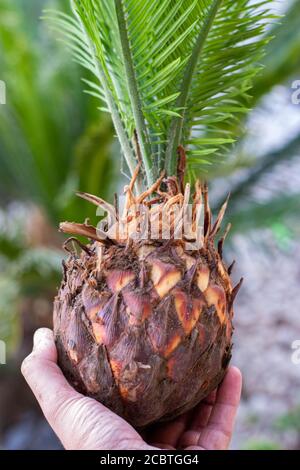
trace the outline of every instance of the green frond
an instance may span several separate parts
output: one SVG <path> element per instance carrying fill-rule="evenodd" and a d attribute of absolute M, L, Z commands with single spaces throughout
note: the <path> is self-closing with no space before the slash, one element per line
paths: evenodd
<path fill-rule="evenodd" d="M 218 152 L 225 141 L 219 138 L 227 131 L 228 143 L 232 142 L 231 128 L 227 125 L 239 114 L 247 112 L 247 93 L 250 89 L 252 80 L 260 68 L 258 64 L 268 39 L 263 36 L 266 24 L 270 17 L 269 11 L 265 8 L 269 2 L 252 3 L 246 0 L 236 1 L 226 0 L 220 1 L 216 0 L 212 2 L 203 2 L 203 8 L 206 13 L 197 38 L 186 74 L 182 83 L 183 89 L 181 95 L 180 105 L 184 106 L 185 111 L 181 119 L 174 120 L 171 127 L 171 132 L 166 157 L 166 167 L 169 173 L 173 173 L 176 162 L 176 149 L 180 142 L 187 148 L 188 160 L 193 155 L 193 163 L 195 167 L 195 152 L 207 148 L 216 148 L 215 152 L 211 152 L 211 156 L 218 156 Z M 199 168 L 204 164 L 199 157 Z M 226 148 L 221 154 L 225 154 Z"/>
<path fill-rule="evenodd" d="M 247 101 L 252 79 L 259 69 L 258 63 L 268 39 L 264 35 L 267 23 L 272 19 L 268 7 L 272 1 L 226 0 L 71 0 L 73 16 L 60 13 L 47 13 L 55 27 L 63 34 L 63 40 L 67 42 L 77 62 L 90 71 L 95 80 L 86 80 L 87 92 L 101 101 L 101 109 L 107 109 L 111 114 L 127 165 L 132 173 L 140 156 L 142 160 L 147 184 L 151 184 L 164 167 L 169 175 L 175 173 L 177 164 L 177 148 L 181 143 L 187 150 L 189 176 L 200 171 L 217 156 L 218 158 L 234 140 L 228 124 L 240 114 L 247 112 Z"/>
<path fill-rule="evenodd" d="M 105 6 L 104 2 L 96 2 L 89 0 L 75 0 L 71 2 L 73 9 L 74 17 L 61 12 L 46 10 L 45 15 L 54 29 L 61 33 L 61 38 L 67 45 L 72 53 L 74 59 L 81 65 L 90 72 L 95 81 L 86 80 L 86 84 L 89 86 L 88 93 L 98 97 L 101 101 L 105 103 L 105 107 L 100 107 L 110 112 L 121 146 L 126 161 L 131 173 L 134 171 L 136 163 L 131 144 L 126 131 L 126 127 L 128 128 L 127 116 L 124 108 L 124 113 L 122 112 L 125 87 L 121 90 L 118 86 L 122 86 L 122 77 L 124 73 L 123 67 L 114 52 L 115 44 L 115 35 L 102 18 L 109 20 L 109 16 L 100 7 Z M 105 48 L 109 44 L 112 53 L 107 56 Z M 115 18 L 112 22 L 112 25 L 116 25 Z M 115 77 L 111 70 L 111 69 L 115 71 Z M 129 102 L 125 99 L 125 103 Z"/>

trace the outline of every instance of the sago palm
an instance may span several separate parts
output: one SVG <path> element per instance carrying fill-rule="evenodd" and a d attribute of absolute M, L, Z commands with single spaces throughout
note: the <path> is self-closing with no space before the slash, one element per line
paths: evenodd
<path fill-rule="evenodd" d="M 72 0 L 72 16 L 61 13 L 47 13 L 79 62 L 90 71 L 93 78 L 85 80 L 88 92 L 100 99 L 100 108 L 108 111 L 111 115 L 130 179 L 125 189 L 124 208 L 119 210 L 117 196 L 113 205 L 85 192 L 78 194 L 108 213 L 97 228 L 85 223 L 63 222 L 61 231 L 87 237 L 91 241 L 85 246 L 78 240 L 79 252 L 74 251 L 64 265 L 64 278 L 55 302 L 54 325 L 60 365 L 71 382 L 77 389 L 99 400 L 139 428 L 157 420 L 169 419 L 189 409 L 216 387 L 223 377 L 231 356 L 233 302 L 241 283 L 233 288 L 230 278 L 231 266 L 227 267 L 221 257 L 228 226 L 215 244 L 226 207 L 226 200 L 214 222 L 211 214 L 205 177 L 206 165 L 222 161 L 234 140 L 234 121 L 247 110 L 247 100 L 252 78 L 259 69 L 258 63 L 266 43 L 264 33 L 270 18 L 269 1 L 230 0 Z"/>

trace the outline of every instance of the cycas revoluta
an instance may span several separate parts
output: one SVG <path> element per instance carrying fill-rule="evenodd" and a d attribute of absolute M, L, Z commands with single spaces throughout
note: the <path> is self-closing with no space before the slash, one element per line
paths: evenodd
<path fill-rule="evenodd" d="M 72 0 L 73 16 L 48 11 L 53 26 L 61 32 L 76 60 L 91 72 L 92 80 L 86 80 L 87 92 L 99 98 L 101 109 L 107 110 L 111 115 L 131 180 L 125 188 L 125 201 L 123 211 L 119 210 L 117 201 L 112 205 L 95 196 L 83 193 L 78 194 L 107 212 L 107 217 L 96 229 L 87 222 L 81 224 L 64 222 L 61 231 L 87 237 L 90 241 L 87 246 L 81 245 L 80 255 L 73 253 L 64 265 L 64 278 L 55 303 L 54 324 L 60 364 L 69 379 L 77 389 L 99 400 L 139 428 L 159 419 L 169 419 L 189 409 L 208 394 L 222 380 L 231 355 L 233 302 L 240 285 L 233 288 L 230 279 L 231 267 L 226 267 L 222 259 L 222 248 L 229 226 L 215 244 L 227 203 L 227 200 L 213 223 L 209 206 L 207 186 L 203 182 L 206 165 L 220 161 L 234 141 L 234 121 L 247 110 L 247 98 L 252 78 L 259 69 L 258 63 L 266 43 L 264 32 L 271 15 L 268 9 L 269 1 L 228 0 Z"/>

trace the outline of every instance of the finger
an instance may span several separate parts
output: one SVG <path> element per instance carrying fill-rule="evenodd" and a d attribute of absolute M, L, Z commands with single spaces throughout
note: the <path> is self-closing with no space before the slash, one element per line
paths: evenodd
<path fill-rule="evenodd" d="M 217 394 L 217 389 L 215 389 L 203 400 L 192 410 L 192 415 L 189 424 L 177 443 L 178 447 L 190 450 L 194 450 L 194 447 L 186 447 L 192 443 L 197 444 L 200 436 L 200 431 L 207 426 L 212 410 L 216 400 Z M 196 445 L 196 449 L 200 449 Z"/>
<path fill-rule="evenodd" d="M 216 450 L 220 450 L 227 449 L 230 443 L 234 425 L 235 418 L 238 406 L 240 400 L 242 379 L 240 371 L 236 367 L 231 367 L 228 371 L 223 381 L 218 390 L 215 403 L 212 409 L 206 425 L 204 427 L 202 422 L 194 423 L 193 428 L 184 433 L 180 442 L 180 446 L 191 450 L 192 448 Z"/>
<path fill-rule="evenodd" d="M 217 390 L 215 390 L 209 394 L 195 409 L 193 414 L 193 418 L 189 427 L 189 430 L 198 430 L 198 429 L 206 426 L 209 420 L 211 413 L 212 410 L 216 400 L 217 394 Z"/>
<path fill-rule="evenodd" d="M 153 426 L 150 432 L 147 433 L 147 441 L 157 446 L 158 441 L 160 446 L 168 446 L 166 448 L 176 448 L 181 437 L 187 428 L 192 429 L 201 422 L 203 426 L 207 424 L 212 409 L 212 405 L 215 403 L 216 395 L 216 389 L 204 399 L 200 404 L 190 411 L 183 414 L 171 422 L 160 424 L 162 423 Z"/>
<path fill-rule="evenodd" d="M 53 333 L 50 329 L 46 328 L 41 328 L 36 330 L 34 334 L 33 341 L 33 352 L 38 352 L 40 358 L 45 358 L 43 359 L 48 360 L 51 362 L 57 362 L 57 351 L 53 337 Z"/>
<path fill-rule="evenodd" d="M 57 354 L 52 331 L 46 328 L 41 328 L 35 332 L 34 337 L 33 352 L 22 362 L 21 370 L 42 408 L 44 408 L 48 415 L 52 415 L 56 404 L 69 397 L 73 397 L 76 393 L 66 380 L 56 363 L 57 359 Z"/>
<path fill-rule="evenodd" d="M 157 449 L 166 450 L 175 450 L 175 447 L 164 443 L 158 442 L 151 442 L 151 446 L 152 446 Z"/>
<path fill-rule="evenodd" d="M 167 423 L 161 423 L 154 425 L 150 432 L 147 433 L 147 441 L 153 445 L 158 446 L 162 448 L 175 448 L 177 444 L 178 440 L 184 431 L 186 427 L 189 417 L 189 413 L 185 413 L 172 421 Z"/>
<path fill-rule="evenodd" d="M 121 418 L 116 415 L 95 400 L 85 397 L 73 389 L 66 380 L 56 362 L 57 354 L 52 331 L 48 329 L 39 329 L 34 336 L 34 347 L 32 352 L 24 361 L 22 365 L 22 372 L 38 401 L 45 416 L 63 444 L 66 449 L 102 449 L 139 448 L 145 444 L 133 428 Z"/>
<path fill-rule="evenodd" d="M 241 395 L 242 381 L 241 373 L 237 367 L 231 367 L 228 371 L 223 382 L 218 391 L 216 401 L 209 419 L 208 426 L 214 434 L 215 444 L 210 440 L 210 444 L 215 446 L 213 447 L 227 449 L 230 443 L 233 431 L 236 416 Z M 201 445 L 206 448 L 205 435 L 202 436 Z"/>

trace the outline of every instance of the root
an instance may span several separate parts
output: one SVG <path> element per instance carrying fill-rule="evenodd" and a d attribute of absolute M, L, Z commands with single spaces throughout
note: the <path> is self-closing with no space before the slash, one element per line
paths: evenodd
<path fill-rule="evenodd" d="M 197 250 L 213 242 L 219 231 L 227 208 L 229 196 L 227 198 L 213 224 L 209 202 L 207 182 L 201 185 L 200 181 L 196 181 L 191 203 L 191 189 L 189 184 L 184 184 L 186 157 L 184 149 L 181 145 L 178 149 L 179 158 L 177 172 L 177 177 L 165 177 L 164 171 L 151 187 L 139 195 L 135 195 L 135 188 L 141 169 L 141 161 L 137 166 L 130 182 L 124 189 L 125 201 L 123 215 L 119 214 L 117 194 L 113 206 L 99 197 L 86 193 L 77 192 L 77 195 L 107 212 L 107 227 L 100 229 L 94 227 L 88 223 L 82 224 L 65 222 L 60 225 L 61 232 L 84 236 L 96 241 L 101 245 L 106 246 L 113 244 L 120 244 L 128 248 L 136 241 L 148 240 L 160 242 L 164 245 L 168 239 L 178 243 L 187 242 L 195 244 Z M 218 251 L 221 259 L 224 241 L 231 227 L 228 225 L 223 236 L 218 243 Z M 200 219 L 203 210 L 203 221 Z"/>
<path fill-rule="evenodd" d="M 90 256 L 92 255 L 92 251 L 85 245 L 78 240 L 78 239 L 74 237 L 70 237 L 64 242 L 63 247 L 64 250 L 72 255 L 77 255 L 75 244 L 76 244 L 84 251 Z M 68 245 L 69 245 L 70 241 L 72 243 L 74 251 L 71 251 L 71 250 Z"/>
<path fill-rule="evenodd" d="M 231 228 L 231 224 L 229 223 L 227 226 L 223 236 L 222 237 L 219 241 L 218 244 L 218 252 L 221 258 L 223 257 L 223 246 L 226 238 Z"/>
<path fill-rule="evenodd" d="M 89 225 L 76 223 L 67 222 L 63 222 L 62 224 L 61 222 L 59 229 L 61 232 L 70 234 L 83 236 L 92 240 L 95 240 L 103 243 L 104 244 L 110 243 L 110 241 L 107 237 L 105 232 L 102 232 L 98 230 L 94 227 Z M 102 238 L 100 237 L 100 233 L 104 237 Z"/>

